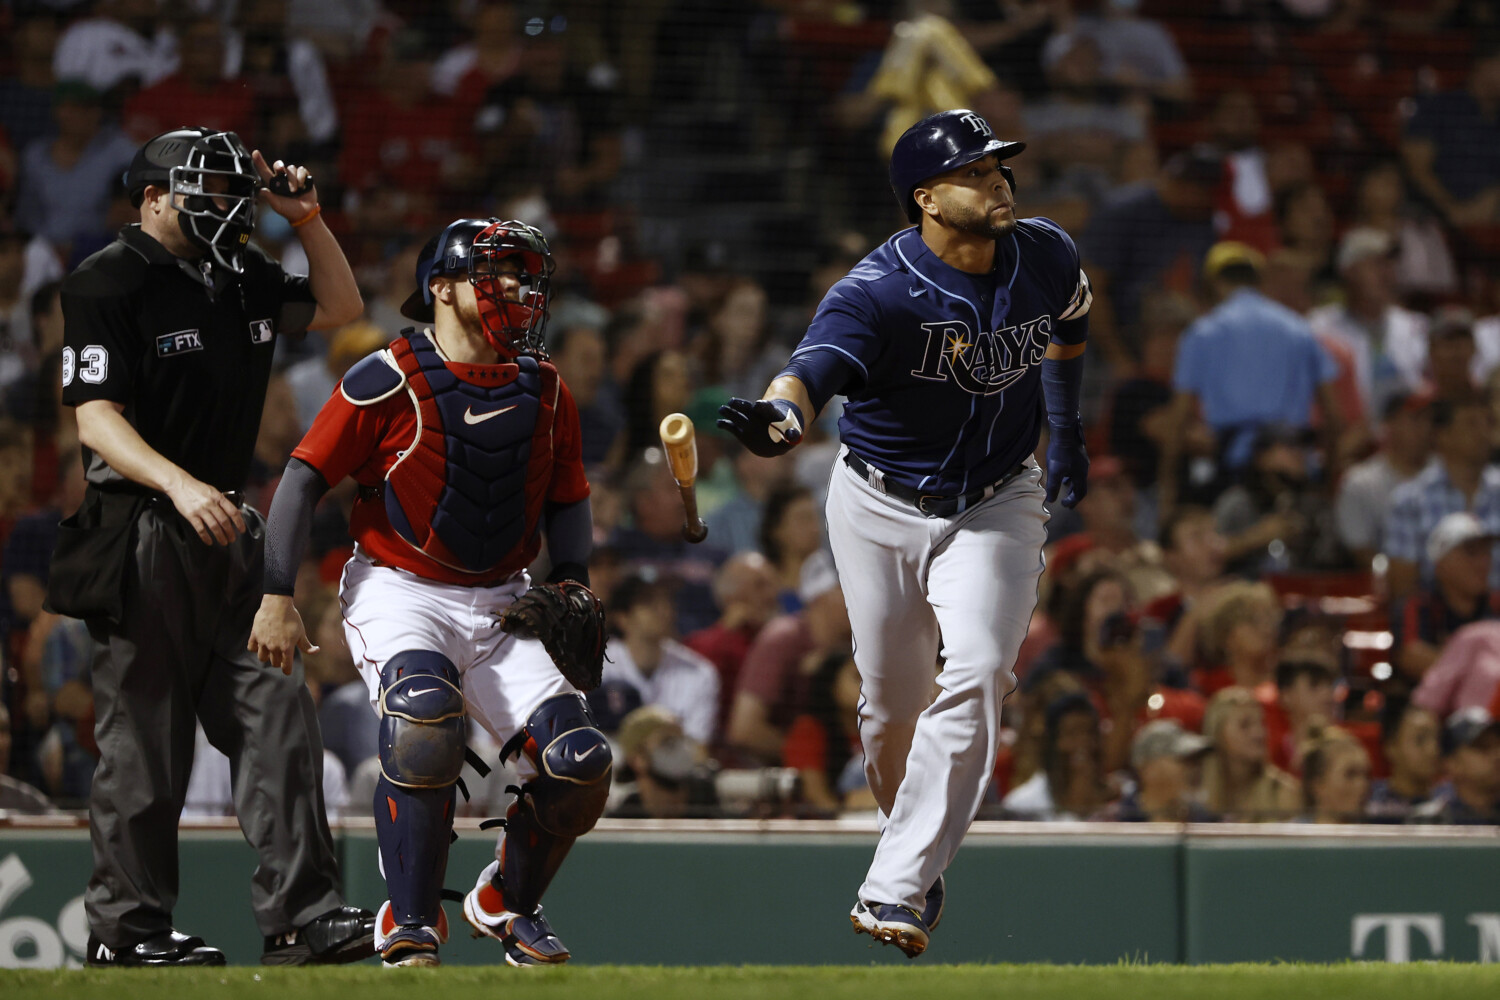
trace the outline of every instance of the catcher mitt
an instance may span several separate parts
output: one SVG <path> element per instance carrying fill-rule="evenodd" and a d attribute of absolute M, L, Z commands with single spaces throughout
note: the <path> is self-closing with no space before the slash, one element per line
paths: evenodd
<path fill-rule="evenodd" d="M 539 640 L 564 678 L 581 691 L 591 691 L 601 684 L 606 638 L 605 611 L 602 603 L 587 586 L 572 580 L 534 586 L 521 595 L 499 618 L 501 630 L 518 637 Z"/>

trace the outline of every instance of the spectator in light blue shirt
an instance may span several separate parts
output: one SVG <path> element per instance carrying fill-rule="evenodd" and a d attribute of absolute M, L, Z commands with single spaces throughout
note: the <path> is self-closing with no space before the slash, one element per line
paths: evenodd
<path fill-rule="evenodd" d="M 56 128 L 53 135 L 34 140 L 23 150 L 20 158 L 16 221 L 21 228 L 44 237 L 56 247 L 66 248 L 79 239 L 104 237 L 111 193 L 134 156 L 136 145 L 115 124 L 105 121 L 102 96 L 82 80 L 59 81 L 54 92 L 53 116 Z"/>
<path fill-rule="evenodd" d="M 1337 374 L 1337 366 L 1301 316 L 1268 298 L 1257 289 L 1265 262 L 1261 254 L 1245 244 L 1223 241 L 1209 251 L 1203 273 L 1219 305 L 1189 327 L 1179 342 L 1173 381 L 1177 414 L 1173 428 L 1186 427 L 1194 407 L 1201 407 L 1203 417 L 1219 438 L 1221 468 L 1235 474 L 1247 465 L 1258 429 L 1270 425 L 1301 429 L 1311 428 L 1315 402 L 1324 414 L 1325 454 L 1332 454 L 1337 429 L 1331 425 L 1335 413 L 1331 385 Z"/>

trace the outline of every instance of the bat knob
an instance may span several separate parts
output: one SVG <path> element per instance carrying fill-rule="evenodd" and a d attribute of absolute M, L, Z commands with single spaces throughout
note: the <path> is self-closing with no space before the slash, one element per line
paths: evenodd
<path fill-rule="evenodd" d="M 700 519 L 692 523 L 685 524 L 683 528 L 683 536 L 686 541 L 693 544 L 701 543 L 707 537 L 708 531 L 707 524 Z"/>

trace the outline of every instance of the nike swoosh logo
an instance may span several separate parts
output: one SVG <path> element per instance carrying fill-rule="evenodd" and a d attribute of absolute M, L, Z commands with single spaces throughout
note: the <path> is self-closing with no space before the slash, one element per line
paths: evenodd
<path fill-rule="evenodd" d="M 769 425 L 768 434 L 772 441 L 779 443 L 786 441 L 794 441 L 800 439 L 802 429 L 795 416 L 789 413 L 786 417 Z"/>
<path fill-rule="evenodd" d="M 509 406 L 478 415 L 473 414 L 472 407 L 466 408 L 464 415 L 464 420 L 466 424 L 473 425 L 478 424 L 516 408 L 519 404 Z"/>
<path fill-rule="evenodd" d="M 442 690 L 439 688 L 434 687 L 429 689 L 415 690 L 408 692 L 408 697 L 415 697 Z"/>
<path fill-rule="evenodd" d="M 599 748 L 597 744 L 587 751 L 581 754 L 575 751 L 573 757 L 574 761 L 578 762 L 583 760 L 589 756 Z"/>
<path fill-rule="evenodd" d="M 913 288 L 909 288 L 909 295 L 912 297 L 917 297 L 925 294 L 926 288 L 922 286 L 920 286 Z"/>

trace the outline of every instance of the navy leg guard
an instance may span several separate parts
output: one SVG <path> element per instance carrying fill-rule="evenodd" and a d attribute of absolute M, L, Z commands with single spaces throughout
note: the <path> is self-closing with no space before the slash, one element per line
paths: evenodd
<path fill-rule="evenodd" d="M 576 839 L 591 830 L 604 810 L 612 774 L 612 755 L 607 739 L 594 725 L 584 699 L 576 695 L 561 695 L 544 701 L 531 715 L 521 733 L 508 742 L 502 753 L 502 760 L 517 751 L 525 753 L 539 773 L 524 786 L 508 811 L 495 888 L 500 890 L 508 911 L 531 916 Z"/>
<path fill-rule="evenodd" d="M 455 786 L 464 762 L 465 740 L 464 703 L 457 669 L 447 658 L 433 651 L 406 651 L 393 656 L 382 670 L 379 754 L 383 773 L 377 784 L 374 805 L 377 836 L 394 922 L 401 925 L 438 926 L 455 803 Z"/>

